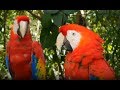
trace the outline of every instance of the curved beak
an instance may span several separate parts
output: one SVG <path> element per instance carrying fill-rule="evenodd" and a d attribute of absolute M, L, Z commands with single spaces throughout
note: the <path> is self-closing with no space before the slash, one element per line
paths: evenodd
<path fill-rule="evenodd" d="M 61 50 L 62 49 L 64 49 L 68 51 L 73 51 L 72 47 L 71 47 L 70 43 L 66 38 L 65 36 L 63 43 Z"/>
<path fill-rule="evenodd" d="M 24 38 L 24 37 L 26 33 L 28 28 L 27 29 L 28 25 L 28 22 L 26 21 L 22 21 L 21 20 L 20 25 L 18 32 L 17 32 L 20 37 L 23 38 Z"/>
<path fill-rule="evenodd" d="M 65 36 L 61 33 L 60 33 L 57 38 L 56 43 L 57 48 L 61 53 L 62 50 L 73 51 L 72 47 L 71 47 L 70 43 Z"/>

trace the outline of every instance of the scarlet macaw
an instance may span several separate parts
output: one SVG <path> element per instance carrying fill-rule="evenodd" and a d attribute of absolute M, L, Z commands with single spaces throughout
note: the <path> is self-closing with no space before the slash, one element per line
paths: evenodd
<path fill-rule="evenodd" d="M 98 35 L 94 32 L 83 26 L 75 24 L 68 24 L 61 26 L 59 30 L 60 33 L 59 34 L 56 41 L 56 45 L 59 51 L 63 47 L 67 49 L 67 54 L 65 58 L 64 68 L 65 70 L 65 79 L 72 80 L 114 80 L 115 78 L 115 73 L 113 69 L 109 64 L 104 58 L 103 54 L 103 50 L 102 43 L 104 42 L 100 37 L 99 35 Z"/>
<path fill-rule="evenodd" d="M 40 44 L 36 41 L 32 41 L 32 36 L 31 36 L 29 24 L 30 24 L 29 17 L 22 15 L 17 17 L 16 17 L 15 21 L 10 33 L 10 39 L 8 43 L 7 42 L 6 53 L 7 51 L 6 60 L 6 64 L 9 71 L 11 75 L 13 80 L 34 80 L 43 79 L 43 81 L 46 77 L 45 59 L 44 57 L 43 50 L 41 44 Z"/>

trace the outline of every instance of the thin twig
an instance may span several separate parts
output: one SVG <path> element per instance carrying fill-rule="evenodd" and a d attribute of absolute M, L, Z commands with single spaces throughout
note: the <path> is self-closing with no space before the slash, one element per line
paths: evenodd
<path fill-rule="evenodd" d="M 40 18 L 42 17 L 38 16 L 31 11 L 29 10 L 27 10 L 32 16 L 40 20 L 42 19 Z"/>

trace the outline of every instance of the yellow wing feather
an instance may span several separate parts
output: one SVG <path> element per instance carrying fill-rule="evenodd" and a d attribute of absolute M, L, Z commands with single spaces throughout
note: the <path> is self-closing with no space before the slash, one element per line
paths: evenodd
<path fill-rule="evenodd" d="M 39 59 L 36 67 L 38 71 L 37 73 L 38 79 L 42 80 L 46 80 L 46 67 L 44 61 L 41 59 Z"/>

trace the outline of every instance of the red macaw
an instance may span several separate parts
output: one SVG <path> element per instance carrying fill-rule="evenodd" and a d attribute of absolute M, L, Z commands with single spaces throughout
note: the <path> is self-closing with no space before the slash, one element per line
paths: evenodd
<path fill-rule="evenodd" d="M 10 34 L 10 39 L 8 43 L 7 42 L 6 53 L 7 51 L 6 60 L 6 64 L 9 71 L 11 75 L 13 80 L 31 80 L 46 79 L 46 75 L 45 60 L 42 47 L 37 41 L 32 41 L 32 37 L 30 33 L 29 23 L 30 25 L 29 17 L 22 15 L 17 17 L 16 18 L 14 22 L 14 26 L 13 24 Z"/>
<path fill-rule="evenodd" d="M 61 26 L 59 30 L 60 33 L 59 34 L 56 41 L 56 45 L 59 51 L 60 50 L 64 47 L 64 49 L 66 48 L 68 52 L 65 58 L 64 68 L 65 70 L 65 79 L 72 80 L 114 80 L 115 78 L 115 73 L 113 69 L 109 64 L 104 58 L 103 54 L 103 50 L 102 43 L 104 42 L 100 37 L 100 36 L 95 33 L 91 30 L 87 29 L 86 27 L 75 24 L 67 24 L 62 26 Z"/>

